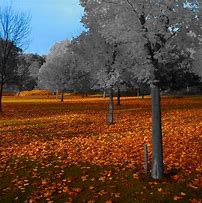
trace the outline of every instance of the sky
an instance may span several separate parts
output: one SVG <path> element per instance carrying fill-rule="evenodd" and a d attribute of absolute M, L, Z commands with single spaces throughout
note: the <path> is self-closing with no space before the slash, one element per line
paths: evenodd
<path fill-rule="evenodd" d="M 71 40 L 73 36 L 74 37 L 79 35 L 84 29 L 83 25 L 79 22 L 83 14 L 83 9 L 79 4 L 79 0 L 7 0 L 0 0 L 0 6 L 8 4 L 9 5 L 11 4 L 14 10 L 21 11 L 29 12 L 31 16 L 31 27 L 30 42 L 29 47 L 24 51 L 27 53 L 36 53 L 41 55 L 48 54 L 50 48 L 57 42 L 67 39 Z"/>

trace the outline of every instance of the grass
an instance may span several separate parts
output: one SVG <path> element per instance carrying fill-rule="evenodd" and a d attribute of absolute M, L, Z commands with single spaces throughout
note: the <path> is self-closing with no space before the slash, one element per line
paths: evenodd
<path fill-rule="evenodd" d="M 108 99 L 90 97 L 82 99 L 78 96 L 66 95 L 65 102 L 61 103 L 52 97 L 4 97 L 3 104 L 4 113 L 0 120 L 0 155 L 0 202 L 4 203 L 11 202 L 73 202 L 78 203 L 86 202 L 91 203 L 95 202 L 120 203 L 143 202 L 202 202 L 201 182 L 202 166 L 201 143 L 202 97 L 184 97 L 180 98 L 162 97 L 162 110 L 165 175 L 163 179 L 158 181 L 150 178 L 150 170 L 148 176 L 144 175 L 143 162 L 143 145 L 147 142 L 149 151 L 149 169 L 151 169 L 151 98 L 141 99 L 129 97 L 122 98 L 122 103 L 121 107 L 115 107 L 116 123 L 110 126 L 106 121 L 108 106 Z"/>

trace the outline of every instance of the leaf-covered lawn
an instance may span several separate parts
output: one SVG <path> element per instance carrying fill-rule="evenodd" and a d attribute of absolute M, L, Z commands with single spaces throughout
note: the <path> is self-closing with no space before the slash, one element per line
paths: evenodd
<path fill-rule="evenodd" d="M 94 98 L 81 99 L 76 97 L 66 99 L 64 103 L 57 102 L 52 98 L 31 99 L 5 98 L 3 106 L 4 112 L 0 120 L 0 202 L 86 202 L 90 203 L 97 202 L 162 202 L 202 202 L 202 101 L 202 97 L 172 98 L 162 98 L 163 137 L 165 174 L 165 178 L 160 181 L 156 181 L 144 175 L 143 146 L 148 143 L 149 159 L 151 161 L 151 101 L 148 97 L 144 100 L 135 98 L 123 98 L 121 107 L 115 107 L 115 125 L 108 125 L 106 121 L 108 104 L 108 99 Z"/>

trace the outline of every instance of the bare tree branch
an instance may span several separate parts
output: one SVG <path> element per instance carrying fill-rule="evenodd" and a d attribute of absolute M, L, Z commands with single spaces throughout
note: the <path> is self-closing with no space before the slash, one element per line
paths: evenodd
<path fill-rule="evenodd" d="M 125 1 L 129 4 L 133 11 L 133 13 L 134 11 L 137 15 L 138 13 L 133 5 L 130 1 L 131 0 L 127 0 Z"/>
<path fill-rule="evenodd" d="M 7 6 L 7 7 L 0 8 L 0 112 L 2 111 L 1 104 L 2 99 L 3 87 L 6 81 L 8 81 L 17 73 L 15 65 L 15 64 L 10 63 L 16 59 L 18 53 L 24 45 L 28 44 L 28 39 L 30 32 L 30 22 L 31 18 L 29 14 L 22 12 L 18 12 L 13 10 L 11 6 Z"/>

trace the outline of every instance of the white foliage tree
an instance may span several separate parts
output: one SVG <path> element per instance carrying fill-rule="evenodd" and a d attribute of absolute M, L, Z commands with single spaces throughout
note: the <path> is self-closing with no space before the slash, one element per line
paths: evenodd
<path fill-rule="evenodd" d="M 107 89 L 109 90 L 110 94 L 109 114 L 108 121 L 111 125 L 113 122 L 113 90 L 116 86 L 121 80 L 120 76 L 126 66 L 126 62 L 124 65 L 124 60 L 127 56 L 122 56 L 122 48 L 117 44 L 110 44 L 106 42 L 106 41 L 97 31 L 94 22 L 91 26 L 90 31 L 83 33 L 77 38 L 74 40 L 73 45 L 75 53 L 79 56 L 80 60 L 82 61 L 81 66 L 85 71 L 90 72 L 91 77 L 95 79 L 95 84 L 105 91 Z"/>
<path fill-rule="evenodd" d="M 50 53 L 47 55 L 46 60 L 46 64 L 45 62 L 39 71 L 39 84 L 43 87 L 50 90 L 55 91 L 57 92 L 58 90 L 62 92 L 61 102 L 62 101 L 63 101 L 64 92 L 72 88 L 73 78 L 73 76 L 75 72 L 76 63 L 76 59 L 74 56 L 74 54 L 70 48 L 69 49 L 70 42 L 66 40 L 57 43 L 51 48 Z"/>
<path fill-rule="evenodd" d="M 132 60 L 136 61 L 135 65 L 130 68 L 134 71 L 138 78 L 144 78 L 150 83 L 152 98 L 152 178 L 159 179 L 163 177 L 163 158 L 162 137 L 161 120 L 160 97 L 159 77 L 160 73 L 159 67 L 167 62 L 166 59 L 167 54 L 170 50 L 177 49 L 183 52 L 187 52 L 191 53 L 195 46 L 198 46 L 201 39 L 201 14 L 202 2 L 195 0 L 141 0 L 137 1 L 131 0 L 81 0 L 81 4 L 84 6 L 86 14 L 83 21 L 88 26 L 92 21 L 96 22 L 99 32 L 105 39 L 108 43 L 115 44 L 119 43 L 125 46 L 125 50 Z"/>

